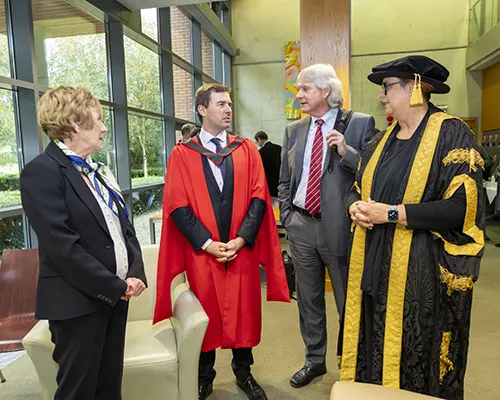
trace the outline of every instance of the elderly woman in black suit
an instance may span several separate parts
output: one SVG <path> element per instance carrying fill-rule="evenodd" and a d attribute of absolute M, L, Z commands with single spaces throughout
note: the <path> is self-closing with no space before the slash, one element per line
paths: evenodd
<path fill-rule="evenodd" d="M 37 235 L 39 243 L 40 268 L 35 315 L 37 319 L 48 319 L 55 348 L 53 358 L 59 364 L 55 399 L 121 399 L 121 384 L 123 365 L 125 329 L 129 299 L 142 293 L 147 287 L 140 247 L 133 228 L 128 219 L 128 212 L 119 187 L 111 171 L 100 163 L 93 161 L 91 154 L 102 149 L 103 135 L 108 132 L 102 121 L 102 111 L 98 100 L 86 88 L 60 87 L 47 91 L 39 101 L 38 121 L 43 130 L 51 140 L 45 151 L 26 165 L 21 175 L 22 204 L 30 223 Z"/>

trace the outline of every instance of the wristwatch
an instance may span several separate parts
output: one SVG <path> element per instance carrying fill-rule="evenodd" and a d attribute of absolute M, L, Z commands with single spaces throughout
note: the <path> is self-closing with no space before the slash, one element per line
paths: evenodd
<path fill-rule="evenodd" d="M 392 205 L 390 205 L 388 211 L 388 222 L 391 223 L 397 223 L 398 221 L 398 206 Z"/>

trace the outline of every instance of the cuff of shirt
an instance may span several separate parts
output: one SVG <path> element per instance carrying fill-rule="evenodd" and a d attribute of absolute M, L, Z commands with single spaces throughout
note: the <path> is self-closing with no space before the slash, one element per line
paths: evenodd
<path fill-rule="evenodd" d="M 202 250 L 206 250 L 206 249 L 213 241 L 210 237 L 201 247 Z"/>

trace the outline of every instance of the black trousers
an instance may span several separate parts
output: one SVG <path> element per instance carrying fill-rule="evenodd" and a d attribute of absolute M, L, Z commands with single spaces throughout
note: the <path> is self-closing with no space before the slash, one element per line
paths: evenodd
<path fill-rule="evenodd" d="M 238 380 L 245 381 L 251 373 L 251 366 L 254 362 L 252 351 L 252 348 L 236 348 L 232 350 L 233 354 L 232 367 L 234 374 Z M 215 380 L 216 372 L 214 368 L 216 356 L 216 351 L 213 350 L 208 352 L 201 352 L 199 363 L 199 384 L 206 383 L 211 383 Z"/>
<path fill-rule="evenodd" d="M 105 306 L 97 312 L 66 320 L 50 320 L 49 325 L 55 347 L 53 358 L 59 366 L 57 377 L 58 388 L 55 395 L 54 400 L 121 400 L 121 389 L 123 369 L 125 331 L 128 307 L 128 302 L 120 300 L 115 308 Z"/>

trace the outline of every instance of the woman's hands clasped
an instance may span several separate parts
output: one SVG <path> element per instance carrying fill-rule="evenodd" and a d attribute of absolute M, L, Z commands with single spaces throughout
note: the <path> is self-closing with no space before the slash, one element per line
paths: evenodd
<path fill-rule="evenodd" d="M 357 201 L 352 204 L 349 210 L 352 221 L 358 226 L 368 229 L 373 229 L 374 225 L 388 223 L 388 217 L 389 205 L 387 204 L 376 202 L 369 198 L 367 202 L 361 201 Z"/>
<path fill-rule="evenodd" d="M 146 288 L 146 287 L 143 281 L 137 278 L 130 277 L 125 280 L 127 284 L 127 290 L 123 296 L 121 298 L 122 300 L 126 300 L 127 301 L 132 297 L 138 297 Z"/>

